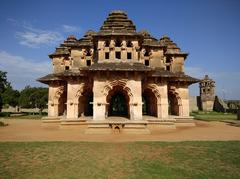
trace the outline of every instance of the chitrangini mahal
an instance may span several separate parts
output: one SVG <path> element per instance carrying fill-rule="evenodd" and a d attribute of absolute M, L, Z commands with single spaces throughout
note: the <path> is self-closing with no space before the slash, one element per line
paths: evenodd
<path fill-rule="evenodd" d="M 189 115 L 189 85 L 197 82 L 200 80 L 190 77 L 184 73 L 184 63 L 188 55 L 184 52 L 167 36 L 163 36 L 159 40 L 153 37 L 146 31 L 136 31 L 136 27 L 124 11 L 112 11 L 106 19 L 98 32 L 91 31 L 87 31 L 83 38 L 79 39 L 71 35 L 58 47 L 54 53 L 48 56 L 52 59 L 53 71 L 52 73 L 37 80 L 43 83 L 48 84 L 49 88 L 48 111 L 48 117 L 44 119 L 44 123 L 58 123 L 62 126 L 80 126 L 85 128 L 86 133 L 109 133 L 118 131 L 124 133 L 150 133 L 152 129 L 175 128 L 178 126 L 195 125 L 192 119 Z"/>

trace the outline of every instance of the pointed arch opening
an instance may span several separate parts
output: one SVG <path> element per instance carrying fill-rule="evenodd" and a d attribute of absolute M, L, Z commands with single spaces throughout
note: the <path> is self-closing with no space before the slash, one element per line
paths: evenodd
<path fill-rule="evenodd" d="M 66 102 L 67 104 L 67 89 L 65 85 L 61 85 L 63 86 L 59 86 L 56 91 L 54 95 L 53 102 L 52 106 L 56 105 L 56 109 L 54 110 L 56 110 L 54 115 L 58 116 L 62 116 L 66 115 L 67 107 Z"/>
<path fill-rule="evenodd" d="M 130 99 L 127 91 L 121 86 L 114 86 L 108 93 L 106 100 L 108 104 L 107 109 L 107 116 L 118 116 L 125 117 L 129 118 L 130 117 L 129 113 L 130 115 L 129 103 Z"/>
<path fill-rule="evenodd" d="M 93 116 L 93 92 L 91 88 L 85 88 L 87 89 L 83 89 L 85 90 L 83 91 L 81 96 L 79 96 L 78 103 L 79 101 L 78 106 L 78 112 L 79 110 L 78 115 L 79 117 L 84 116 Z"/>
<path fill-rule="evenodd" d="M 61 116 L 66 114 L 67 107 L 66 102 L 67 104 L 67 94 L 65 90 L 61 95 L 58 101 L 58 116 Z"/>
<path fill-rule="evenodd" d="M 180 113 L 181 108 L 180 110 L 181 105 L 180 98 L 177 93 L 174 92 L 170 90 L 168 93 L 168 101 L 169 107 L 168 112 L 169 110 L 169 115 L 171 115 L 180 116 L 181 112 Z"/>
<path fill-rule="evenodd" d="M 143 105 L 142 107 L 143 115 L 147 115 L 157 117 L 157 99 L 155 95 L 152 91 L 152 90 L 148 88 L 146 89 L 145 89 L 142 95 Z"/>

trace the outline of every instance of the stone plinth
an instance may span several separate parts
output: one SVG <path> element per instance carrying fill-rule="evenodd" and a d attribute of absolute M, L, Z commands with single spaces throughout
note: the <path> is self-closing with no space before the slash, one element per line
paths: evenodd
<path fill-rule="evenodd" d="M 124 134 L 128 133 L 135 134 L 150 134 L 150 132 L 148 128 L 147 127 L 148 122 L 146 121 L 141 120 L 139 121 L 135 120 L 131 120 L 125 119 L 125 120 L 120 118 L 120 119 L 109 120 L 99 121 L 91 121 L 88 123 L 88 127 L 85 132 L 87 134 L 111 134 L 120 133 Z"/>

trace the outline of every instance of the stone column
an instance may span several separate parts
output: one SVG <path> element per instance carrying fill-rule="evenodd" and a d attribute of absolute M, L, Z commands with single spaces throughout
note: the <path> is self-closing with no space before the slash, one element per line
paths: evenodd
<path fill-rule="evenodd" d="M 98 60 L 100 61 L 104 59 L 105 59 L 104 48 L 104 41 L 98 41 Z"/>
<path fill-rule="evenodd" d="M 110 60 L 115 60 L 115 41 L 113 40 L 110 41 L 109 52 L 109 56 Z"/>
<path fill-rule="evenodd" d="M 127 60 L 127 51 L 126 40 L 124 40 L 122 41 L 121 54 L 121 59 L 126 60 Z"/>
<path fill-rule="evenodd" d="M 127 86 L 131 89 L 131 93 L 134 95 L 132 97 L 128 97 L 133 99 L 130 99 L 130 105 L 129 103 L 130 111 L 130 120 L 140 120 L 144 119 L 142 117 L 142 85 L 140 77 L 139 79 L 134 80 L 130 80 L 127 82 Z"/>
<path fill-rule="evenodd" d="M 57 117 L 58 115 L 57 107 L 55 103 L 56 103 L 56 100 L 54 100 L 54 87 L 50 85 L 49 86 L 48 102 L 48 117 Z"/>
<path fill-rule="evenodd" d="M 158 88 L 160 95 L 161 95 L 159 101 L 158 99 L 157 109 L 158 107 L 157 112 L 157 117 L 161 119 L 168 118 L 168 97 L 167 88 L 167 84 L 158 84 Z"/>
<path fill-rule="evenodd" d="M 179 115 L 182 116 L 188 117 L 189 115 L 189 100 L 187 99 L 183 99 L 182 102 L 182 106 L 179 106 L 179 113 L 180 111 Z"/>
<path fill-rule="evenodd" d="M 82 89 L 83 85 L 83 83 L 74 82 L 72 81 L 68 81 L 67 88 L 67 119 L 77 119 L 78 117 L 78 111 L 79 97 L 81 94 Z"/>
<path fill-rule="evenodd" d="M 159 100 L 163 102 L 158 103 L 158 107 L 157 105 L 158 108 L 157 111 L 158 109 L 157 113 L 157 117 L 161 119 L 168 118 L 168 101 L 166 100 Z"/>
<path fill-rule="evenodd" d="M 179 107 L 179 116 L 181 116 L 188 117 L 189 115 L 189 91 L 188 87 L 182 87 L 178 89 L 181 100 L 181 103 Z"/>
<path fill-rule="evenodd" d="M 132 50 L 132 58 L 134 61 L 138 61 L 139 60 L 138 57 L 138 53 L 137 48 L 138 50 L 138 41 L 132 41 L 132 47 L 133 45 Z"/>
<path fill-rule="evenodd" d="M 105 82 L 101 80 L 97 81 L 99 80 L 95 78 L 94 80 L 93 89 L 93 120 L 105 120 L 106 108 L 106 96 L 103 95 L 103 91 L 102 90 L 104 86 Z"/>
<path fill-rule="evenodd" d="M 48 116 L 51 117 L 58 117 L 59 115 L 59 98 L 60 98 L 62 94 L 64 89 L 63 89 L 64 87 L 63 86 L 53 85 L 49 85 L 49 89 L 48 106 Z"/>

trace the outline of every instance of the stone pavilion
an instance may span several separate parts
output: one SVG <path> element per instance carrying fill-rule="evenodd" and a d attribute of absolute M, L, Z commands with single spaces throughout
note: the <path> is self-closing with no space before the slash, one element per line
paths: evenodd
<path fill-rule="evenodd" d="M 48 113 L 48 117 L 43 121 L 48 122 L 59 122 L 62 126 L 77 125 L 86 126 L 86 133 L 103 132 L 110 132 L 116 130 L 123 132 L 135 132 L 146 133 L 152 128 L 157 128 L 165 126 L 170 126 L 174 128 L 178 125 L 192 125 L 194 124 L 189 116 L 189 91 L 188 86 L 194 83 L 198 82 L 198 80 L 189 76 L 184 73 L 184 63 L 188 55 L 184 52 L 167 36 L 163 36 L 159 40 L 153 37 L 146 31 L 141 31 L 137 32 L 134 23 L 130 20 L 125 12 L 116 10 L 110 13 L 98 32 L 88 30 L 80 40 L 71 35 L 57 48 L 55 52 L 49 55 L 52 61 L 53 71 L 52 73 L 37 80 L 49 86 Z"/>

